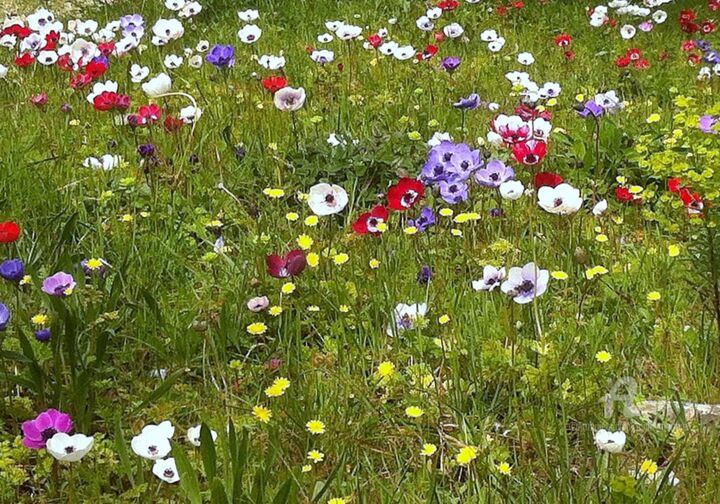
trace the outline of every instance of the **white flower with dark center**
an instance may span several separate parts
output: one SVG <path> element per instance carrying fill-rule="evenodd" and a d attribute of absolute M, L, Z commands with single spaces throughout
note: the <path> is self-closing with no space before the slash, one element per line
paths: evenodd
<path fill-rule="evenodd" d="M 488 43 L 488 49 L 492 52 L 499 52 L 504 46 L 506 42 L 505 38 L 503 37 L 498 37 L 497 39 Z"/>
<path fill-rule="evenodd" d="M 486 265 L 483 270 L 483 278 L 472 282 L 473 289 L 477 291 L 491 291 L 497 288 L 506 277 L 506 271 L 504 267 L 496 268 L 490 265 Z"/>
<path fill-rule="evenodd" d="M 140 83 L 144 81 L 149 75 L 150 71 L 149 67 L 145 66 L 141 66 L 138 64 L 133 64 L 130 69 L 131 82 L 136 83 Z"/>
<path fill-rule="evenodd" d="M 432 8 L 431 8 L 426 11 L 426 15 L 429 19 L 434 20 L 438 19 L 441 17 L 442 13 L 442 9 L 438 7 L 434 7 Z"/>
<path fill-rule="evenodd" d="M 47 451 L 56 459 L 62 462 L 78 462 L 91 450 L 94 441 L 93 437 L 87 436 L 80 434 L 69 435 L 65 433 L 58 432 L 49 439 L 46 444 Z"/>
<path fill-rule="evenodd" d="M 180 480 L 175 460 L 173 457 L 163 460 L 156 460 L 153 466 L 152 471 L 158 478 L 168 483 L 176 483 Z"/>
<path fill-rule="evenodd" d="M 181 109 L 179 115 L 180 119 L 187 124 L 191 124 L 196 122 L 200 118 L 202 114 L 202 110 L 191 105 Z"/>
<path fill-rule="evenodd" d="M 360 36 L 362 32 L 362 28 L 358 26 L 352 25 L 344 24 L 339 27 L 335 33 L 338 38 L 345 41 L 351 40 L 356 38 Z"/>
<path fill-rule="evenodd" d="M 449 38 L 457 38 L 463 35 L 464 31 L 463 27 L 457 23 L 451 23 L 443 28 L 443 33 Z"/>
<path fill-rule="evenodd" d="M 664 23 L 668 17 L 667 12 L 666 12 L 662 10 L 657 10 L 652 14 L 652 18 L 655 23 L 660 24 Z"/>
<path fill-rule="evenodd" d="M 592 210 L 593 215 L 597 217 L 601 216 L 602 215 L 607 211 L 608 207 L 608 203 L 606 199 L 604 199 L 595 204 Z"/>
<path fill-rule="evenodd" d="M 527 52 L 522 52 L 517 55 L 517 60 L 520 64 L 528 66 L 533 64 L 535 62 L 535 58 L 534 57 L 531 53 Z"/>
<path fill-rule="evenodd" d="M 185 0 L 165 0 L 165 7 L 173 11 L 177 11 L 183 8 L 186 4 Z"/>
<path fill-rule="evenodd" d="M 131 449 L 139 456 L 152 460 L 157 460 L 163 458 L 169 454 L 171 450 L 171 447 L 169 439 L 157 433 L 151 434 L 146 434 L 142 433 L 132 438 L 131 443 Z"/>
<path fill-rule="evenodd" d="M 55 51 L 49 50 L 43 50 L 38 53 L 37 57 L 37 61 L 41 64 L 46 66 L 53 65 L 58 59 L 58 55 Z"/>
<path fill-rule="evenodd" d="M 203 59 L 201 55 L 196 54 L 191 57 L 190 57 L 188 61 L 188 65 L 192 68 L 196 69 L 200 68 L 203 64 Z"/>
<path fill-rule="evenodd" d="M 325 44 L 331 42 L 335 38 L 329 33 L 325 33 L 320 35 L 317 37 L 318 44 L 319 43 Z"/>
<path fill-rule="evenodd" d="M 561 87 L 559 83 L 553 82 L 546 82 L 539 91 L 540 96 L 542 99 L 555 98 L 559 96 L 561 92 Z"/>
<path fill-rule="evenodd" d="M 280 110 L 286 112 L 294 112 L 302 108 L 306 98 L 306 96 L 304 88 L 294 88 L 287 86 L 277 91 L 273 98 L 274 105 Z"/>
<path fill-rule="evenodd" d="M 599 429 L 594 436 L 596 446 L 601 450 L 616 454 L 622 451 L 626 442 L 626 434 L 622 431 L 611 432 L 604 429 Z"/>
<path fill-rule="evenodd" d="M 171 69 L 177 69 L 182 65 L 183 61 L 183 57 L 173 54 L 167 54 L 164 59 L 164 64 L 166 68 Z"/>
<path fill-rule="evenodd" d="M 427 314 L 427 304 L 423 303 L 419 303 L 410 305 L 404 303 L 400 303 L 395 308 L 393 312 L 393 323 L 388 325 L 387 332 L 388 336 L 392 336 L 396 333 L 415 328 L 417 321 Z"/>
<path fill-rule="evenodd" d="M 262 34 L 262 30 L 257 26 L 252 24 L 243 26 L 237 33 L 238 37 L 243 43 L 250 44 L 257 42 Z"/>
<path fill-rule="evenodd" d="M 498 39 L 499 38 L 498 33 L 494 30 L 490 29 L 482 32 L 480 36 L 480 39 L 485 42 L 492 42 Z"/>
<path fill-rule="evenodd" d="M 341 186 L 324 183 L 318 183 L 310 188 L 307 201 L 310 208 L 315 215 L 324 216 L 335 214 L 343 210 L 346 206 L 348 202 L 348 196 L 345 190 Z"/>
<path fill-rule="evenodd" d="M 257 20 L 259 17 L 259 10 L 248 9 L 243 11 L 238 11 L 237 14 L 240 20 L 247 23 Z"/>
<path fill-rule="evenodd" d="M 513 201 L 518 199 L 523 196 L 524 191 L 524 187 L 521 181 L 516 180 L 512 180 L 502 183 L 499 187 L 499 191 L 502 198 Z"/>
<path fill-rule="evenodd" d="M 325 22 L 325 27 L 330 31 L 334 33 L 342 26 L 345 24 L 343 21 L 329 21 Z"/>
<path fill-rule="evenodd" d="M 268 54 L 260 56 L 258 62 L 261 66 L 269 70 L 277 70 L 283 68 L 286 64 L 286 58 L 282 55 L 277 56 Z"/>
<path fill-rule="evenodd" d="M 420 30 L 425 31 L 432 31 L 434 27 L 434 24 L 431 19 L 426 16 L 422 16 L 416 20 L 416 25 Z"/>
<path fill-rule="evenodd" d="M 313 61 L 320 64 L 327 64 L 333 61 L 335 56 L 333 51 L 329 50 L 316 50 L 311 53 L 310 57 Z"/>
<path fill-rule="evenodd" d="M 158 46 L 164 45 L 173 40 L 179 39 L 184 33 L 184 28 L 181 22 L 176 19 L 161 19 L 163 18 L 157 20 L 152 29 L 153 34 L 152 43 Z"/>
<path fill-rule="evenodd" d="M 636 29 L 635 26 L 631 25 L 623 25 L 620 30 L 620 34 L 623 39 L 628 40 L 634 37 L 636 33 Z"/>
<path fill-rule="evenodd" d="M 7 75 L 9 70 L 8 67 L 1 64 L 0 65 L 0 79 L 4 79 Z"/>
<path fill-rule="evenodd" d="M 397 59 L 401 61 L 407 60 L 415 56 L 416 52 L 413 46 L 409 45 L 405 45 L 407 46 L 402 46 L 396 47 L 393 52 L 393 56 Z"/>
<path fill-rule="evenodd" d="M 205 40 L 200 40 L 197 44 L 195 50 L 202 53 L 208 51 L 210 46 L 209 41 Z"/>
<path fill-rule="evenodd" d="M 179 16 L 183 18 L 190 18 L 195 16 L 202 11 L 202 5 L 198 2 L 194 1 L 186 4 L 179 12 Z"/>
<path fill-rule="evenodd" d="M 76 39 L 70 47 L 70 57 L 73 63 L 83 67 L 92 60 L 92 59 L 100 54 L 96 44 L 82 39 Z"/>
<path fill-rule="evenodd" d="M 194 446 L 199 447 L 201 446 L 201 440 L 200 436 L 201 430 L 201 425 L 197 425 L 189 428 L 187 432 L 187 438 L 190 443 Z M 211 437 L 214 443 L 218 435 L 216 431 L 210 430 Z"/>
<path fill-rule="evenodd" d="M 394 55 L 395 50 L 399 48 L 399 44 L 394 41 L 384 42 L 378 49 L 381 54 L 388 56 Z"/>
<path fill-rule="evenodd" d="M 564 182 L 556 187 L 543 186 L 538 191 L 538 204 L 546 211 L 553 214 L 562 215 L 568 215 L 577 212 L 582 205 L 583 201 L 579 190 Z"/>

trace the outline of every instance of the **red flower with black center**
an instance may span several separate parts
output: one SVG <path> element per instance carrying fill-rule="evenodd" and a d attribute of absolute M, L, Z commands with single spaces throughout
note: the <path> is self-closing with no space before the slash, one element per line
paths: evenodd
<path fill-rule="evenodd" d="M 24 53 L 24 54 L 15 58 L 15 64 L 19 67 L 27 67 L 34 63 L 35 59 L 30 53 Z"/>
<path fill-rule="evenodd" d="M 622 203 L 626 203 L 636 201 L 641 201 L 640 199 L 636 200 L 634 196 L 627 187 L 619 187 L 615 189 L 616 199 Z"/>
<path fill-rule="evenodd" d="M 633 61 L 636 61 L 642 58 L 642 51 L 638 48 L 630 48 L 626 53 L 626 57 Z"/>
<path fill-rule="evenodd" d="M 706 34 L 713 33 L 716 29 L 716 24 L 710 21 L 704 21 L 701 26 L 702 32 Z"/>
<path fill-rule="evenodd" d="M 698 54 L 690 54 L 688 57 L 688 63 L 693 66 L 695 66 L 701 63 L 702 59 L 702 57 Z"/>
<path fill-rule="evenodd" d="M 708 8 L 713 11 L 720 10 L 720 0 L 709 0 L 708 3 Z"/>
<path fill-rule="evenodd" d="M 149 105 L 144 105 L 139 107 L 138 114 L 141 120 L 141 124 L 151 124 L 156 123 L 160 119 L 162 115 L 162 111 L 160 107 L 156 104 L 151 104 Z"/>
<path fill-rule="evenodd" d="M 89 75 L 93 80 L 97 79 L 103 75 L 107 71 L 107 66 L 101 61 L 90 61 L 85 68 L 85 73 Z"/>
<path fill-rule="evenodd" d="M 370 45 L 375 48 L 379 47 L 383 42 L 383 41 L 382 37 L 378 34 L 374 34 L 370 36 L 369 36 L 367 40 Z"/>
<path fill-rule="evenodd" d="M 683 42 L 681 47 L 684 52 L 688 52 L 694 50 L 696 47 L 696 42 L 693 40 L 687 40 Z"/>
<path fill-rule="evenodd" d="M 307 266 L 307 262 L 305 254 L 302 250 L 296 249 L 291 251 L 284 257 L 276 254 L 270 255 L 266 257 L 266 262 L 269 274 L 276 278 L 286 278 L 299 275 Z"/>
<path fill-rule="evenodd" d="M 272 76 L 262 80 L 262 84 L 264 88 L 273 94 L 288 85 L 288 81 L 285 77 L 279 76 Z"/>
<path fill-rule="evenodd" d="M 646 69 L 650 67 L 649 61 L 644 58 L 639 60 L 635 61 L 634 66 L 637 69 Z"/>
<path fill-rule="evenodd" d="M 687 33 L 694 33 L 699 32 L 701 28 L 699 24 L 693 22 L 690 22 L 686 23 L 681 23 L 681 30 Z"/>
<path fill-rule="evenodd" d="M 457 0 L 442 0 L 436 5 L 439 7 L 444 11 L 451 11 L 455 9 L 459 6 L 459 1 Z"/>
<path fill-rule="evenodd" d="M 434 45 L 428 45 L 423 51 L 423 52 L 418 54 L 418 59 L 421 60 L 427 60 L 431 59 L 434 55 L 436 55 L 438 51 L 438 47 Z"/>
<path fill-rule="evenodd" d="M 684 188 L 679 191 L 679 195 L 682 201 L 688 212 L 692 216 L 702 216 L 702 211 L 704 207 L 704 203 L 702 197 L 696 192 L 691 192 L 688 188 Z"/>
<path fill-rule="evenodd" d="M 94 97 L 93 101 L 93 105 L 96 110 L 101 111 L 107 111 L 111 110 L 115 108 L 118 102 L 118 94 L 114 92 L 105 91 Z"/>
<path fill-rule="evenodd" d="M 9 244 L 15 242 L 19 237 L 21 232 L 21 228 L 16 222 L 12 221 L 0 222 L 0 243 L 5 244 Z"/>
<path fill-rule="evenodd" d="M 73 63 L 69 54 L 64 54 L 58 58 L 56 65 L 62 70 L 68 72 L 73 72 Z"/>
<path fill-rule="evenodd" d="M 559 175 L 555 173 L 549 172 L 538 172 L 534 178 L 534 184 L 536 189 L 543 187 L 549 187 L 554 188 L 563 183 L 564 179 Z"/>
<path fill-rule="evenodd" d="M 696 19 L 696 15 L 694 11 L 691 9 L 687 9 L 682 11 L 681 11 L 679 15 L 679 19 L 680 23 L 687 23 L 691 22 Z"/>
<path fill-rule="evenodd" d="M 369 212 L 361 214 L 353 224 L 353 230 L 359 234 L 368 234 L 379 235 L 381 232 L 378 227 L 381 223 L 387 223 L 389 215 L 389 210 L 382 205 L 378 205 Z"/>
<path fill-rule="evenodd" d="M 111 55 L 115 49 L 115 42 L 113 41 L 112 41 L 104 43 L 98 44 L 98 49 L 103 55 L 107 57 Z"/>
<path fill-rule="evenodd" d="M 631 64 L 631 62 L 630 58 L 626 56 L 622 56 L 622 57 L 616 59 L 615 63 L 617 67 L 621 68 L 625 68 Z"/>
<path fill-rule="evenodd" d="M 389 207 L 394 210 L 403 211 L 407 210 L 413 207 L 418 201 L 424 197 L 425 191 L 425 186 L 418 180 L 406 177 L 399 180 L 398 183 L 390 187 L 387 194 Z"/>
<path fill-rule="evenodd" d="M 533 139 L 513 144 L 513 156 L 518 162 L 526 166 L 531 166 L 539 164 L 544 158 L 547 153 L 547 144 L 543 141 Z"/>
<path fill-rule="evenodd" d="M 73 89 L 80 89 L 84 88 L 88 86 L 92 83 L 92 76 L 85 74 L 77 74 L 72 76 L 70 82 L 70 87 Z"/>
<path fill-rule="evenodd" d="M 568 34 L 564 34 L 563 32 L 563 34 L 556 36 L 554 40 L 555 44 L 560 47 L 566 47 L 571 45 L 573 40 L 571 36 Z"/>
<path fill-rule="evenodd" d="M 576 53 L 574 51 L 570 50 L 564 52 L 564 56 L 567 61 L 574 61 L 576 57 Z"/>

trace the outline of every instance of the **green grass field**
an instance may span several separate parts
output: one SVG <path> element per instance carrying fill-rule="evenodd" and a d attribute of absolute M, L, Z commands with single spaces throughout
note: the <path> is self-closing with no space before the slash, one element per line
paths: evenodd
<path fill-rule="evenodd" d="M 717 33 L 683 32 L 720 16 L 707 1 L 677 0 L 648 10 L 665 10 L 668 19 L 626 41 L 620 27 L 653 19 L 609 10 L 606 24 L 593 28 L 584 3 L 571 0 L 461 3 L 423 33 L 415 23 L 433 5 L 413 0 L 260 0 L 255 3 L 205 0 L 200 13 L 187 20 L 157 1 L 52 7 L 65 32 L 73 18 L 97 20 L 99 28 L 130 13 L 143 15 L 145 32 L 139 46 L 120 56 L 110 49 L 95 83 L 112 80 L 131 105 L 102 111 L 87 99 L 94 86 L 72 89 L 71 79 L 87 72 L 88 59 L 65 71 L 57 65 L 15 63 L 25 53 L 39 59 L 45 35 L 34 49 L 0 41 L 0 118 L 0 221 L 14 221 L 23 229 L 15 241 L 0 223 L 0 260 L 21 259 L 24 271 L 16 278 L 0 264 L 0 301 L 11 315 L 5 325 L 0 309 L 0 502 L 269 503 L 717 503 L 720 431 L 714 418 L 653 418 L 633 413 L 648 400 L 720 404 L 720 239 L 717 235 L 720 149 L 715 126 L 704 132 L 700 118 L 719 116 L 718 83 L 705 49 L 690 40 L 720 47 Z M 471 178 L 466 201 L 449 202 L 441 186 L 426 181 L 425 196 L 408 210 L 392 211 L 376 234 L 358 234 L 352 224 L 378 204 L 392 207 L 393 188 L 402 177 L 417 179 L 428 159 L 428 140 L 440 131 L 478 151 L 481 166 L 502 159 L 526 190 L 513 200 Z M 497 114 L 514 115 L 529 87 L 505 78 L 512 71 L 524 71 L 538 84 L 559 83 L 560 96 L 526 101 L 526 113 L 548 118 L 547 154 L 538 165 L 517 161 L 512 145 L 487 138 Z M 74 432 L 93 437 L 92 449 L 79 462 L 61 461 L 45 442 L 60 428 L 42 432 L 42 447 L 28 447 L 28 423 L 50 407 L 71 415 Z M 472 288 L 487 266 L 520 267 L 532 261 L 548 274 L 547 290 L 530 292 L 531 302 L 521 304 L 498 288 L 486 293 Z M 553 172 L 581 193 L 580 207 L 559 215 L 538 206 L 537 172 Z M 173 422 L 172 449 L 157 462 L 137 455 L 144 425 Z M 340 185 L 349 199 L 342 212 L 317 217 L 306 199 L 311 187 L 322 182 Z M 261 81 L 272 75 L 285 77 L 292 88 L 305 88 L 306 100 L 297 112 L 280 111 Z M 363 43 L 385 28 L 383 41 L 413 46 L 413 54 L 435 44 L 439 52 L 429 60 L 399 60 Z M 133 63 L 170 76 L 173 94 L 151 97 L 129 75 Z M 292 277 L 273 278 L 265 258 L 300 248 L 308 267 Z M 611 89 L 620 97 L 619 109 L 583 119 L 576 108 Z M 156 20 L 180 18 L 185 34 L 158 48 L 151 41 Z M 234 45 L 234 65 L 219 69 L 197 47 L 199 42 Z M 356 40 L 317 41 L 335 19 L 363 28 Z M 131 126 L 126 116 L 155 103 L 163 115 L 155 125 Z M 44 280 L 59 271 L 71 274 L 77 286 L 50 294 Z M 595 437 L 598 430 L 623 431 L 627 440 L 616 454 Z M 35 4 L 8 7 L 24 17 L 1 28 L 32 25 Z M 394 317 L 399 303 L 426 303 L 424 316 Z M 501 51 L 491 52 L 480 35 L 491 28 L 507 40 Z M 259 41 L 245 45 L 236 34 L 247 23 L 263 29 Z M 648 68 L 617 63 L 632 48 L 639 48 Z M 118 156 L 112 170 L 88 167 L 87 157 Z M 256 61 L 262 56 L 283 54 L 284 69 L 268 70 Z M 423 207 L 432 209 L 437 223 L 424 231 L 416 222 Z M 475 92 L 483 103 L 464 112 L 452 105 Z M 310 58 L 315 49 L 332 49 L 335 60 L 323 65 Z M 465 29 L 459 38 L 434 37 L 453 22 Z M 260 19 L 242 22 L 236 11 L 258 8 Z M 191 102 L 196 103 L 195 122 L 177 120 Z M 253 312 L 247 302 L 264 295 L 269 306 Z M 184 56 L 180 68 L 167 69 L 166 55 Z M 440 64 L 450 55 L 462 61 L 454 72 Z M 188 443 L 186 431 L 200 424 L 197 444 Z M 555 37 L 571 34 L 571 46 L 557 47 Z M 524 67 L 516 58 L 531 52 L 535 63 Z M 327 139 L 334 132 L 344 143 L 334 146 Z M 678 22 L 688 8 L 697 18 Z M 632 378 L 631 393 L 617 383 Z M 118 46 L 124 28 L 111 32 Z M 603 198 L 609 209 L 592 212 Z M 704 66 L 712 76 L 697 78 Z"/>

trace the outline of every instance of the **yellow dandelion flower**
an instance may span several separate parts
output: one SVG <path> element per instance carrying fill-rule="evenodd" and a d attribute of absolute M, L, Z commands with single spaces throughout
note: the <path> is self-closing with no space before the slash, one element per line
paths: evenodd
<path fill-rule="evenodd" d="M 646 120 L 646 122 L 649 124 L 655 123 L 660 121 L 661 117 L 660 114 L 656 113 L 652 113 Z"/>
<path fill-rule="evenodd" d="M 630 193 L 635 195 L 639 194 L 644 191 L 643 187 L 636 185 L 631 185 L 628 190 L 629 190 Z"/>
<path fill-rule="evenodd" d="M 33 325 L 42 326 L 46 325 L 48 321 L 48 316 L 44 314 L 36 314 L 31 318 L 31 322 Z"/>
<path fill-rule="evenodd" d="M 346 500 L 342 498 L 333 498 L 329 500 L 328 499 L 327 504 L 347 504 Z"/>
<path fill-rule="evenodd" d="M 418 231 L 417 227 L 413 226 L 409 226 L 404 229 L 404 233 L 408 235 L 413 235 L 417 233 Z"/>
<path fill-rule="evenodd" d="M 31 283 L 32 281 L 32 277 L 29 275 L 24 275 L 22 279 L 20 280 L 19 284 L 22 285 L 27 285 Z"/>
<path fill-rule="evenodd" d="M 575 96 L 576 101 L 580 102 L 584 102 L 585 100 L 585 95 L 580 93 Z"/>
<path fill-rule="evenodd" d="M 281 292 L 286 295 L 292 294 L 296 289 L 295 283 L 291 282 L 287 282 L 283 284 L 281 288 Z"/>
<path fill-rule="evenodd" d="M 382 377 L 388 377 L 394 374 L 396 368 L 393 362 L 387 361 L 383 361 L 378 366 L 378 374 Z"/>
<path fill-rule="evenodd" d="M 325 456 L 323 452 L 319 451 L 320 450 L 313 449 L 308 452 L 307 457 L 311 461 L 316 464 L 321 462 L 323 461 Z"/>
<path fill-rule="evenodd" d="M 448 208 L 443 208 L 439 210 L 439 214 L 444 217 L 449 217 L 453 216 L 454 212 L 452 209 Z"/>
<path fill-rule="evenodd" d="M 381 222 L 377 224 L 376 228 L 378 232 L 383 233 L 388 229 L 387 223 L 383 222 Z"/>
<path fill-rule="evenodd" d="M 280 315 L 283 311 L 283 308 L 280 306 L 275 305 L 275 306 L 270 307 L 268 311 L 269 311 L 270 315 L 275 317 Z"/>
<path fill-rule="evenodd" d="M 459 452 L 456 457 L 456 462 L 461 465 L 467 465 L 476 459 L 478 455 L 478 451 L 476 447 L 468 446 L 464 446 Z"/>
<path fill-rule="evenodd" d="M 306 260 L 309 266 L 313 268 L 317 267 L 319 264 L 320 256 L 316 253 L 312 252 L 307 254 Z"/>
<path fill-rule="evenodd" d="M 595 354 L 595 358 L 598 362 L 603 364 L 608 362 L 612 359 L 612 355 L 608 352 L 604 350 L 600 351 L 599 351 Z"/>
<path fill-rule="evenodd" d="M 312 466 L 308 464 L 306 464 L 301 467 L 301 472 L 303 473 L 307 473 L 311 471 L 312 470 Z"/>
<path fill-rule="evenodd" d="M 467 213 L 461 213 L 456 216 L 453 220 L 453 222 L 460 224 L 480 219 L 480 214 L 473 212 Z"/>
<path fill-rule="evenodd" d="M 438 322 L 440 325 L 444 325 L 448 323 L 450 321 L 450 317 L 446 314 L 444 314 L 439 317 Z"/>
<path fill-rule="evenodd" d="M 306 226 L 313 227 L 317 225 L 319 221 L 318 217 L 314 215 L 305 218 L 304 223 Z"/>
<path fill-rule="evenodd" d="M 566 280 L 568 279 L 568 275 L 566 272 L 562 271 L 554 271 L 550 273 L 552 277 L 553 278 L 557 280 Z"/>
<path fill-rule="evenodd" d="M 656 291 L 652 291 L 647 294 L 647 300 L 652 302 L 657 301 L 661 299 L 661 296 L 660 292 Z"/>
<path fill-rule="evenodd" d="M 379 260 L 372 258 L 369 262 L 369 266 L 371 269 L 375 269 L 379 268 L 380 264 L 381 264 Z"/>
<path fill-rule="evenodd" d="M 595 237 L 595 240 L 601 243 L 604 243 L 608 241 L 608 239 L 607 235 L 603 234 L 600 234 Z"/>
<path fill-rule="evenodd" d="M 271 397 L 275 397 L 282 396 L 290 385 L 290 381 L 288 379 L 281 377 L 277 377 L 274 381 L 271 386 L 265 389 L 266 396 Z"/>
<path fill-rule="evenodd" d="M 260 335 L 264 334 L 267 330 L 267 325 L 262 322 L 256 322 L 247 326 L 247 332 L 253 335 Z"/>
<path fill-rule="evenodd" d="M 315 435 L 319 435 L 325 433 L 326 429 L 325 425 L 322 421 L 318 420 L 311 420 L 306 423 L 306 428 L 311 434 Z"/>
<path fill-rule="evenodd" d="M 459 229 L 451 229 L 451 234 L 456 237 L 462 237 L 463 235 L 462 231 Z"/>
<path fill-rule="evenodd" d="M 678 245 L 672 245 L 668 246 L 668 253 L 669 257 L 677 257 L 680 253 L 680 249 Z"/>
<path fill-rule="evenodd" d="M 270 198 L 276 199 L 282 197 L 286 194 L 285 193 L 283 189 L 275 188 L 265 188 L 263 191 L 264 194 Z"/>
<path fill-rule="evenodd" d="M 269 423 L 272 417 L 272 411 L 266 407 L 259 405 L 253 406 L 252 412 L 253 416 L 261 422 L 265 423 Z"/>
<path fill-rule="evenodd" d="M 131 214 L 123 214 L 125 215 L 121 216 L 121 221 L 127 223 L 133 222 L 134 218 Z"/>
<path fill-rule="evenodd" d="M 414 406 L 410 406 L 405 409 L 405 413 L 408 417 L 413 418 L 417 418 L 421 417 L 424 413 L 424 412 L 421 407 Z"/>
<path fill-rule="evenodd" d="M 287 221 L 293 222 L 297 221 L 299 218 L 299 214 L 298 214 L 294 212 L 288 212 L 285 217 Z"/>
<path fill-rule="evenodd" d="M 429 443 L 424 443 L 420 452 L 421 456 L 429 457 L 433 455 L 437 452 L 437 447 L 435 444 Z"/>
<path fill-rule="evenodd" d="M 342 313 L 348 313 L 350 310 L 350 306 L 344 304 L 339 306 L 339 311 Z"/>
<path fill-rule="evenodd" d="M 89 258 L 85 264 L 85 265 L 88 269 L 93 270 L 93 271 L 101 268 L 104 266 L 104 262 L 97 258 Z"/>
<path fill-rule="evenodd" d="M 342 265 L 348 262 L 350 256 L 346 253 L 338 253 L 340 254 L 336 254 L 333 258 L 334 263 L 337 265 Z"/>
<path fill-rule="evenodd" d="M 502 462 L 496 466 L 496 468 L 500 474 L 507 476 L 511 474 L 512 469 L 511 465 L 506 462 Z"/>
<path fill-rule="evenodd" d="M 314 242 L 313 238 L 305 234 L 301 234 L 296 240 L 296 242 L 301 249 L 303 250 L 307 250 L 311 248 L 314 243 Z"/>
<path fill-rule="evenodd" d="M 640 474 L 645 475 L 653 475 L 657 472 L 658 468 L 657 463 L 649 459 L 645 459 L 642 463 L 640 467 Z"/>
<path fill-rule="evenodd" d="M 595 276 L 607 274 L 609 272 L 608 271 L 605 267 L 601 266 L 595 266 L 591 268 L 587 270 L 586 269 L 585 275 L 588 280 L 592 280 Z"/>

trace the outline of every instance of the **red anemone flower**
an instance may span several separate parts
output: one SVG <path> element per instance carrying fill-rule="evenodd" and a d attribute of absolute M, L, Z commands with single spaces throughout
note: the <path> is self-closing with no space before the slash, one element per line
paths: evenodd
<path fill-rule="evenodd" d="M 90 76 L 91 76 L 93 80 L 100 77 L 106 72 L 107 68 L 106 64 L 101 61 L 90 61 L 85 68 L 85 73 Z"/>
<path fill-rule="evenodd" d="M 263 87 L 273 94 L 288 85 L 288 81 L 285 77 L 279 76 L 272 76 L 262 80 Z"/>
<path fill-rule="evenodd" d="M 679 195 L 683 203 L 687 210 L 690 215 L 701 215 L 704 205 L 702 197 L 696 192 L 692 192 L 688 188 L 683 188 L 679 190 Z"/>
<path fill-rule="evenodd" d="M 370 45 L 375 48 L 379 47 L 383 42 L 383 38 L 378 34 L 374 34 L 370 36 L 369 36 L 367 40 Z"/>
<path fill-rule="evenodd" d="M 451 11 L 455 9 L 459 6 L 459 1 L 457 0 L 443 0 L 439 2 L 438 2 L 437 6 L 441 8 L 444 11 Z"/>
<path fill-rule="evenodd" d="M 625 68 L 629 66 L 631 62 L 630 58 L 626 56 L 622 56 L 622 57 L 616 59 L 615 63 L 617 67 L 621 68 Z"/>
<path fill-rule="evenodd" d="M 92 76 L 85 74 L 77 74 L 71 77 L 70 84 L 71 89 L 80 89 L 84 88 L 88 86 L 92 83 Z"/>
<path fill-rule="evenodd" d="M 716 24 L 710 21 L 706 21 L 702 23 L 701 28 L 703 32 L 703 33 L 707 34 L 712 33 L 716 30 Z"/>
<path fill-rule="evenodd" d="M 307 264 L 305 253 L 302 250 L 296 249 L 291 251 L 284 257 L 276 254 L 270 255 L 266 257 L 266 262 L 269 274 L 276 278 L 285 278 L 298 275 L 306 268 Z"/>
<path fill-rule="evenodd" d="M 15 58 L 15 64 L 19 67 L 27 67 L 31 65 L 35 60 L 35 58 L 29 53 L 24 53 L 24 54 Z"/>
<path fill-rule="evenodd" d="M 64 54 L 58 58 L 56 65 L 62 70 L 68 72 L 73 72 L 73 63 L 69 54 Z"/>
<path fill-rule="evenodd" d="M 531 139 L 526 141 L 520 142 L 513 145 L 513 157 L 520 163 L 527 166 L 532 166 L 540 163 L 544 158 L 547 153 L 547 145 L 544 141 Z"/>
<path fill-rule="evenodd" d="M 175 117 L 167 116 L 163 123 L 165 130 L 170 133 L 177 131 L 183 127 L 185 123 L 182 119 Z"/>
<path fill-rule="evenodd" d="M 534 178 L 534 184 L 536 189 L 543 187 L 549 187 L 554 188 L 563 183 L 564 179 L 560 175 L 550 172 L 538 172 Z"/>
<path fill-rule="evenodd" d="M 567 61 L 574 61 L 576 57 L 576 53 L 574 51 L 570 50 L 564 52 L 564 56 Z"/>
<path fill-rule="evenodd" d="M 560 47 L 566 47 L 572 44 L 572 37 L 568 34 L 564 34 L 563 32 L 563 34 L 556 36 L 554 40 L 556 45 Z"/>
<path fill-rule="evenodd" d="M 668 187 L 669 191 L 675 193 L 679 193 L 679 192 L 682 187 L 682 183 L 681 179 L 677 178 L 671 178 L 668 182 Z"/>
<path fill-rule="evenodd" d="M 140 118 L 142 124 L 152 124 L 156 122 L 160 119 L 162 115 L 162 111 L 160 107 L 156 104 L 151 104 L 149 105 L 144 105 L 139 107 L 138 114 Z"/>
<path fill-rule="evenodd" d="M 360 215 L 353 225 L 353 230 L 359 234 L 368 234 L 379 235 L 380 231 L 378 228 L 379 224 L 387 222 L 389 215 L 389 210 L 382 205 L 378 205 L 369 212 L 364 213 Z"/>
<path fill-rule="evenodd" d="M 425 191 L 425 186 L 418 180 L 406 177 L 399 180 L 397 184 L 390 187 L 387 194 L 389 207 L 394 210 L 403 211 L 413 207 L 418 201 L 424 197 Z"/>
<path fill-rule="evenodd" d="M 12 221 L 0 222 L 0 243 L 5 244 L 9 244 L 15 242 L 19 237 L 21 232 L 21 228 L 16 222 Z"/>
<path fill-rule="evenodd" d="M 96 110 L 101 111 L 108 111 L 113 109 L 117 106 L 119 97 L 118 93 L 107 91 L 105 91 L 94 97 L 93 101 L 93 105 Z"/>
<path fill-rule="evenodd" d="M 624 203 L 632 202 L 634 201 L 638 202 L 642 201 L 639 199 L 636 200 L 634 196 L 627 187 L 619 187 L 615 189 L 616 198 L 619 202 Z"/>

